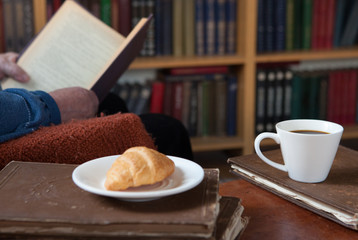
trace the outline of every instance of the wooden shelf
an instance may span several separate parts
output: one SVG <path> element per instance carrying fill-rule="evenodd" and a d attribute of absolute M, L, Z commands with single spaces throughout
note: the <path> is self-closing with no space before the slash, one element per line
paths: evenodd
<path fill-rule="evenodd" d="M 195 138 L 191 138 L 191 142 L 192 146 L 194 152 L 207 151 L 220 150 L 227 149 L 225 150 L 232 149 L 239 149 L 243 147 L 243 142 L 242 138 L 236 137 L 193 137 Z"/>
<path fill-rule="evenodd" d="M 155 57 L 142 57 L 138 58 L 130 65 L 130 69 L 147 69 L 154 68 L 158 69 L 163 68 L 171 68 L 201 66 L 210 66 L 227 65 L 225 66 L 232 65 L 239 65 L 244 64 L 245 60 L 243 57 L 236 55 L 228 56 L 207 56 L 199 57 L 195 56 L 191 57 L 175 57 L 171 56 Z"/>
<path fill-rule="evenodd" d="M 337 59 L 358 58 L 358 48 L 350 48 L 348 49 L 337 49 L 322 51 L 305 51 L 273 53 L 261 54 L 256 56 L 256 63 L 282 62 L 299 61 L 308 60 L 333 59 Z"/>
<path fill-rule="evenodd" d="M 257 0 L 238 0 L 237 39 L 237 48 L 238 54 L 230 56 L 201 56 L 181 57 L 167 56 L 145 57 L 139 57 L 131 64 L 130 69 L 161 69 L 187 67 L 216 66 L 223 65 L 236 67 L 238 79 L 237 120 L 237 136 L 233 137 L 199 137 L 191 138 L 192 147 L 194 152 L 220 150 L 241 149 L 243 154 L 249 154 L 255 152 L 253 147 L 255 136 L 255 119 L 256 65 L 262 63 L 289 62 L 295 62 L 311 60 L 345 59 L 354 58 L 358 58 L 358 47 L 333 49 L 327 50 L 319 50 L 296 51 L 273 53 L 257 54 L 256 50 Z M 358 125 L 345 127 L 343 139 L 351 139 L 358 138 Z M 261 143 L 265 146 L 270 146 L 275 145 L 273 141 L 268 140 Z"/>

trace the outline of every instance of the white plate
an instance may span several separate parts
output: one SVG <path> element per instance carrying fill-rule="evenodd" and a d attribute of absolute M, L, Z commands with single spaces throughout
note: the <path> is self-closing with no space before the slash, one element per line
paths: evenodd
<path fill-rule="evenodd" d="M 100 195 L 117 198 L 129 201 L 147 201 L 184 192 L 197 186 L 204 178 L 204 172 L 203 168 L 194 162 L 181 158 L 172 156 L 168 156 L 175 164 L 175 170 L 173 174 L 162 181 L 151 185 L 147 185 L 128 189 L 124 191 L 113 191 L 107 190 L 104 186 L 107 171 L 109 170 L 115 160 L 120 155 L 114 155 L 88 161 L 76 167 L 72 174 L 72 178 L 75 184 L 82 189 L 89 192 Z"/>

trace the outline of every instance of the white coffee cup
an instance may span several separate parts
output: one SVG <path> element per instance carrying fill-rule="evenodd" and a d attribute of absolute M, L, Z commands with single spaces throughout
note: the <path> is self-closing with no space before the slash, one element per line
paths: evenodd
<path fill-rule="evenodd" d="M 255 150 L 257 154 L 264 162 L 280 170 L 288 172 L 289 177 L 294 180 L 301 182 L 311 183 L 322 182 L 327 178 L 335 157 L 343 131 L 343 127 L 340 125 L 332 122 L 320 120 L 300 119 L 290 120 L 280 122 L 276 124 L 276 133 L 265 132 L 258 135 L 255 140 Z M 260 150 L 260 142 L 266 138 L 271 138 L 280 146 L 284 162 L 284 164 L 277 163 L 265 157 Z M 292 132 L 293 131 L 312 131 L 317 133 L 316 134 L 312 134 Z M 320 134 L 318 132 L 324 132 Z"/>

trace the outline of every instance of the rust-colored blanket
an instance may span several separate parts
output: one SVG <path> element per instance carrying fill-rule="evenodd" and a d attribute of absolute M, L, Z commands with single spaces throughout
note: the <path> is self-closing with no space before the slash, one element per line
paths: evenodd
<path fill-rule="evenodd" d="M 144 146 L 155 149 L 154 141 L 145 129 L 139 117 L 130 113 L 123 114 L 119 113 L 110 116 L 94 118 L 86 120 L 74 121 L 64 124 L 42 128 L 28 135 L 0 144 L 0 169 L 13 160 L 22 161 L 45 162 L 79 164 L 92 159 L 110 155 L 121 154 L 127 149 L 134 146 Z"/>

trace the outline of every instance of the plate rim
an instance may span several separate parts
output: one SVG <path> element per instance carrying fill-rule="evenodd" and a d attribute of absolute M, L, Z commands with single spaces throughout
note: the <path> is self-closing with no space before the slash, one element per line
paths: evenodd
<path fill-rule="evenodd" d="M 85 167 L 90 164 L 94 164 L 105 159 L 111 158 L 112 159 L 117 158 L 120 154 L 118 155 L 112 155 L 93 159 L 85 162 L 79 165 L 73 170 L 72 175 L 72 179 L 76 186 L 85 191 L 98 195 L 126 200 L 127 199 L 134 200 L 155 199 L 173 195 L 181 193 L 189 190 L 195 187 L 201 183 L 204 177 L 204 169 L 198 164 L 190 160 L 175 156 L 165 155 L 168 157 L 175 163 L 175 167 L 183 171 L 182 165 L 193 165 L 189 167 L 195 166 L 196 169 L 200 171 L 194 178 L 192 181 L 183 185 L 183 184 L 173 188 L 156 191 L 135 192 L 121 191 L 113 191 L 104 189 L 100 189 L 86 184 L 79 180 L 77 176 L 81 170 Z"/>

